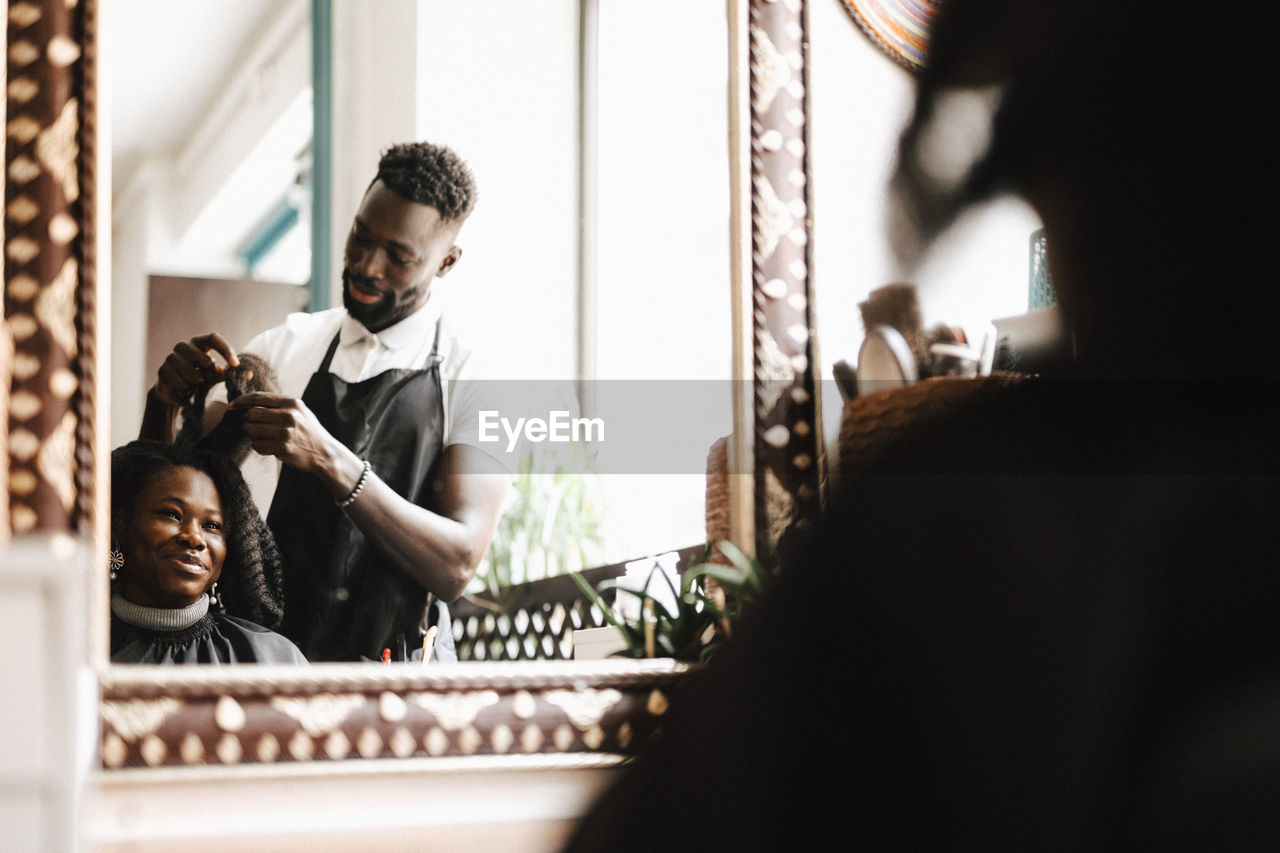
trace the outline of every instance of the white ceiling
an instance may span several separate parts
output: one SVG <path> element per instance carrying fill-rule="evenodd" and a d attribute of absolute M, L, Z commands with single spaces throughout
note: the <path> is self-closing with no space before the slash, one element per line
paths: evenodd
<path fill-rule="evenodd" d="M 273 0 L 104 0 L 102 7 L 104 42 L 102 50 L 104 76 L 108 84 L 113 178 L 117 187 L 129 178 L 145 155 L 172 155 L 189 136 L 198 119 L 215 96 L 222 80 L 242 61 L 248 39 L 281 5 Z"/>

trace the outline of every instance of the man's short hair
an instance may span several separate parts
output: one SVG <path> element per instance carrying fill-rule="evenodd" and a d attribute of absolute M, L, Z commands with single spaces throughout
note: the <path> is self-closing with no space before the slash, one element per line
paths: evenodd
<path fill-rule="evenodd" d="M 463 221 L 472 211 L 476 203 L 477 191 L 474 177 L 469 167 L 456 153 L 447 147 L 423 141 L 397 144 L 385 150 L 382 154 L 374 181 L 380 181 L 390 189 L 407 200 L 434 208 L 445 222 Z"/>

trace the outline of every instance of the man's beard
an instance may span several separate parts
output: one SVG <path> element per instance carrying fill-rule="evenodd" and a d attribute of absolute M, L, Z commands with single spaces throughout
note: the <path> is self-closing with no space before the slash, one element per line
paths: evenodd
<path fill-rule="evenodd" d="M 343 273 L 343 305 L 351 316 L 371 331 L 377 331 L 390 326 L 407 316 L 411 311 L 411 304 L 397 304 L 391 294 L 376 288 L 368 288 L 379 291 L 379 300 L 373 303 L 361 303 L 351 296 L 351 278 L 349 274 Z"/>

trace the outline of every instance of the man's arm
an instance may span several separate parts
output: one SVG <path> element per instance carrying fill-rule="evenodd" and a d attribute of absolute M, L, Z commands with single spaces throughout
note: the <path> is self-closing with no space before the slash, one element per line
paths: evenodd
<path fill-rule="evenodd" d="M 397 568 L 445 601 L 458 599 L 472 578 L 495 532 L 511 480 L 504 467 L 483 452 L 464 444 L 445 447 L 435 483 L 435 511 L 424 509 L 402 497 L 373 474 L 368 474 L 357 498 L 345 510 L 370 543 L 388 557 Z M 363 461 L 328 432 L 301 400 L 279 395 L 257 393 L 241 396 L 229 408 L 246 409 L 245 428 L 257 452 L 279 458 L 283 463 L 315 475 L 336 501 L 349 495 L 363 472 Z"/>
<path fill-rule="evenodd" d="M 400 569 L 446 602 L 460 597 L 473 577 L 493 538 L 510 484 L 510 476 L 499 463 L 477 448 L 461 444 L 446 446 L 438 469 L 435 506 L 438 512 L 428 511 L 407 501 L 371 473 L 355 501 L 345 507 L 350 518 Z"/>
<path fill-rule="evenodd" d="M 222 380 L 225 369 L 212 358 L 212 353 L 218 352 L 231 367 L 240 364 L 236 352 L 222 336 L 215 332 L 178 342 L 159 368 L 156 383 L 147 392 L 139 438 L 160 440 L 171 444 L 176 436 L 176 419 L 181 407 L 198 390 L 202 391 Z M 214 412 L 212 408 L 206 411 L 206 423 L 221 416 L 221 408 Z"/>

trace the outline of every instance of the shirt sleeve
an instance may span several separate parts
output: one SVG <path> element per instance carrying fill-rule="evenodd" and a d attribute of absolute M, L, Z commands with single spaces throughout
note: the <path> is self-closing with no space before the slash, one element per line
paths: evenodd
<path fill-rule="evenodd" d="M 499 428 L 484 429 L 485 423 L 496 423 L 496 419 L 504 409 L 500 392 L 502 382 L 498 380 L 462 377 L 448 382 L 445 392 L 449 411 L 447 434 L 444 441 L 445 446 L 464 445 L 474 447 L 494 459 L 510 474 L 516 473 L 521 448 L 518 440 L 513 446 Z"/>
<path fill-rule="evenodd" d="M 446 407 L 446 431 L 444 446 L 465 445 L 474 447 L 499 463 L 508 474 L 515 475 L 523 448 L 518 441 L 513 445 L 496 425 L 496 420 L 502 413 L 514 411 L 508 392 L 514 383 L 497 378 L 492 364 L 482 354 L 466 349 L 451 335 L 442 375 L 442 385 Z M 495 428 L 485 429 L 486 422 L 495 424 Z"/>
<path fill-rule="evenodd" d="M 450 415 L 444 445 L 463 444 L 475 447 L 500 463 L 507 472 L 513 474 L 526 468 L 535 472 L 572 471 L 584 473 L 583 441 L 574 425 L 580 412 L 574 383 L 569 381 L 496 379 L 477 369 L 462 371 L 456 379 L 447 384 L 445 393 Z"/>

